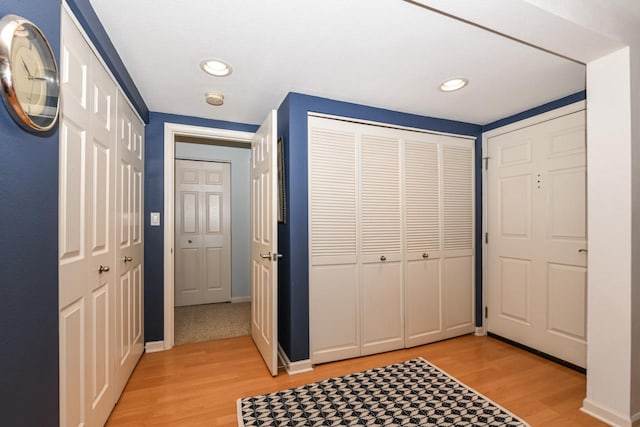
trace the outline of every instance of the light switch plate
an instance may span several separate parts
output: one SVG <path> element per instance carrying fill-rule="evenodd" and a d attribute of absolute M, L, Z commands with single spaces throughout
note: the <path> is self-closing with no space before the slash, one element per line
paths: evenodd
<path fill-rule="evenodd" d="M 150 215 L 150 225 L 153 226 L 160 226 L 160 213 L 158 212 L 151 212 Z"/>

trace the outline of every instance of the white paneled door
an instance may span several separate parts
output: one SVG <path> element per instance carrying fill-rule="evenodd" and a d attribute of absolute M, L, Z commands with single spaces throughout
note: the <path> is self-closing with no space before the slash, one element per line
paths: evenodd
<path fill-rule="evenodd" d="M 587 272 L 585 112 L 581 111 L 488 139 L 489 160 L 488 177 L 488 327 L 489 331 L 582 367 L 586 367 L 586 282 Z"/>
<path fill-rule="evenodd" d="M 277 197 L 276 112 L 274 109 L 257 131 L 251 142 L 252 155 L 251 164 L 251 294 L 252 301 L 251 314 L 251 327 L 252 337 L 272 375 L 276 376 L 278 371 L 277 356 L 277 263 L 278 259 L 277 248 Z"/>
<path fill-rule="evenodd" d="M 230 163 L 184 160 L 176 160 L 175 213 L 176 252 L 175 265 L 175 306 L 183 306 L 231 301 L 231 250 Z"/>
<path fill-rule="evenodd" d="M 121 92 L 118 98 L 117 121 L 117 150 L 116 223 L 116 264 L 117 271 L 116 294 L 116 374 L 117 395 L 121 394 L 136 364 L 143 352 L 144 343 L 143 328 L 143 191 L 144 165 L 144 128 L 127 103 Z"/>
<path fill-rule="evenodd" d="M 63 111 L 60 127 L 60 181 L 59 268 L 60 376 L 61 426 L 102 425 L 107 419 L 115 403 L 114 344 L 115 260 L 114 223 L 113 215 L 115 180 L 114 172 L 116 124 L 115 120 L 117 91 L 116 87 L 71 22 L 67 15 L 63 13 L 63 33 L 61 55 L 62 68 L 61 85 Z"/>
<path fill-rule="evenodd" d="M 63 9 L 61 25 L 61 91 L 59 207 L 59 308 L 60 426 L 95 426 L 104 425 L 143 351 L 143 158 L 144 124 L 134 113 L 110 76 L 74 24 L 71 17 Z"/>

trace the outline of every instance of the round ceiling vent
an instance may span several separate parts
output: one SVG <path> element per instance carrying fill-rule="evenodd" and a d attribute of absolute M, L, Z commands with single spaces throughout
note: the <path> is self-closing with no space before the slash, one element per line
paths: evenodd
<path fill-rule="evenodd" d="M 220 106 L 223 105 L 224 101 L 224 95 L 220 93 L 216 92 L 207 92 L 205 95 L 205 99 L 208 104 L 216 106 Z"/>

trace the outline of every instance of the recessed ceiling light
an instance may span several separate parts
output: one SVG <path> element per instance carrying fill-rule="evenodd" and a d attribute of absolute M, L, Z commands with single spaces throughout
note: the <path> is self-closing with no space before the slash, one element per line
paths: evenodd
<path fill-rule="evenodd" d="M 216 76 L 221 77 L 230 75 L 232 71 L 232 67 L 224 61 L 217 59 L 207 59 L 202 61 L 200 65 L 203 70 L 207 73 Z"/>
<path fill-rule="evenodd" d="M 442 83 L 439 88 L 441 91 L 448 92 L 454 91 L 464 88 L 468 83 L 468 79 L 462 78 L 453 78 L 448 80 L 447 80 Z"/>

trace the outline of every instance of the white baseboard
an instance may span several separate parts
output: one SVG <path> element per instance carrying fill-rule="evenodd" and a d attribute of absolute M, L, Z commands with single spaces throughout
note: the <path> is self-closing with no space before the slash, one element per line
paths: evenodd
<path fill-rule="evenodd" d="M 475 327 L 475 331 L 474 335 L 477 336 L 486 336 L 487 334 L 486 328 L 483 326 L 481 327 Z"/>
<path fill-rule="evenodd" d="M 232 297 L 231 299 L 231 303 L 238 303 L 251 302 L 251 298 L 250 296 L 247 296 L 243 297 Z"/>
<path fill-rule="evenodd" d="M 165 349 L 164 345 L 164 341 L 154 341 L 152 342 L 146 342 L 145 345 L 145 352 L 147 353 L 151 353 L 155 352 L 164 351 Z"/>
<path fill-rule="evenodd" d="M 312 371 L 313 369 L 310 359 L 306 359 L 301 361 L 291 362 L 282 348 L 278 343 L 278 354 L 280 358 L 283 362 L 286 370 L 289 375 L 293 375 L 302 373 Z"/>
<path fill-rule="evenodd" d="M 602 406 L 588 399 L 584 399 L 583 406 L 579 409 L 583 412 L 608 424 L 612 426 L 625 427 L 635 427 L 640 426 L 640 413 L 635 414 L 633 417 L 626 417 L 620 414 Z"/>

